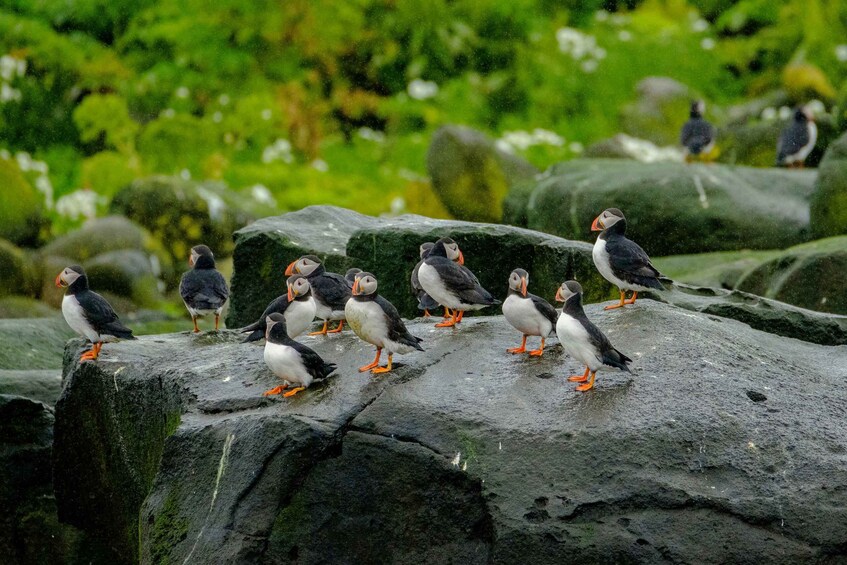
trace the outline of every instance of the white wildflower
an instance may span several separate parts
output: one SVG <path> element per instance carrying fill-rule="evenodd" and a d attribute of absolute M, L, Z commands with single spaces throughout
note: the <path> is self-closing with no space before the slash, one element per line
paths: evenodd
<path fill-rule="evenodd" d="M 561 53 L 568 54 L 575 60 L 580 60 L 587 55 L 593 52 L 597 48 L 596 37 L 583 33 L 575 28 L 563 27 L 556 30 L 556 37 Z"/>
<path fill-rule="evenodd" d="M 213 192 L 201 187 L 197 187 L 197 194 L 206 202 L 209 212 L 210 219 L 217 220 L 221 219 L 227 208 L 226 204 L 222 198 Z"/>
<path fill-rule="evenodd" d="M 95 218 L 98 204 L 105 204 L 106 198 L 89 189 L 81 189 L 65 195 L 59 198 L 56 203 L 56 211 L 59 215 L 72 220 L 76 220 L 82 217 L 89 219 Z"/>
<path fill-rule="evenodd" d="M 416 100 L 424 100 L 436 96 L 439 90 L 437 83 L 420 79 L 415 79 L 409 83 L 407 87 L 407 91 L 410 97 Z"/>
<path fill-rule="evenodd" d="M 648 163 L 660 161 L 674 161 L 681 162 L 684 158 L 682 150 L 675 147 L 660 147 L 649 141 L 636 138 L 623 134 L 618 134 L 616 137 L 626 154 L 639 161 Z"/>
<path fill-rule="evenodd" d="M 365 140 L 372 141 L 378 143 L 385 143 L 385 136 L 383 132 L 377 131 L 372 129 L 368 127 L 361 127 L 357 132 L 358 136 Z"/>
<path fill-rule="evenodd" d="M 772 107 L 767 107 L 762 110 L 761 117 L 762 120 L 769 121 L 775 120 L 777 116 L 777 110 Z"/>
<path fill-rule="evenodd" d="M 49 178 L 45 173 L 36 178 L 35 182 L 35 186 L 38 191 L 42 193 L 45 203 L 46 209 L 52 209 L 53 205 L 53 187 Z"/>
<path fill-rule="evenodd" d="M 18 152 L 15 156 L 16 160 L 21 171 L 26 172 L 31 171 L 32 167 L 33 160 L 28 152 Z"/>
<path fill-rule="evenodd" d="M 826 113 L 826 109 L 825 104 L 821 101 L 817 99 L 814 99 L 806 104 L 806 109 L 811 112 L 815 116 L 820 115 Z"/>
<path fill-rule="evenodd" d="M 535 128 L 532 133 L 535 144 L 542 145 L 563 146 L 565 142 L 564 138 L 551 131 L 539 128 Z"/>
<path fill-rule="evenodd" d="M 175 110 L 171 108 L 167 108 L 161 112 L 161 116 L 167 118 L 173 118 L 175 115 Z"/>
<path fill-rule="evenodd" d="M 596 11 L 594 16 L 597 21 L 603 22 L 608 20 L 609 18 L 609 13 L 605 10 L 599 10 L 597 11 Z"/>
<path fill-rule="evenodd" d="M 597 70 L 598 66 L 598 61 L 593 59 L 589 59 L 584 61 L 580 65 L 582 70 L 586 73 L 592 73 Z"/>
<path fill-rule="evenodd" d="M 187 169 L 182 169 L 179 174 L 181 179 L 182 179 L 187 181 L 191 179 L 191 174 L 190 170 L 186 168 Z"/>
<path fill-rule="evenodd" d="M 287 139 L 278 138 L 275 142 L 264 149 L 262 155 L 262 163 L 270 163 L 274 161 L 282 161 L 286 163 L 293 163 L 292 145 Z"/>
<path fill-rule="evenodd" d="M 841 44 L 835 47 L 835 55 L 839 62 L 847 62 L 847 44 Z"/>
<path fill-rule="evenodd" d="M 217 123 L 221 122 L 223 118 L 223 114 L 219 111 L 217 111 L 213 113 L 212 118 L 213 122 Z"/>
<path fill-rule="evenodd" d="M 584 148 L 583 144 L 577 141 L 575 141 L 570 143 L 568 147 L 571 152 L 579 154 L 583 152 Z"/>
<path fill-rule="evenodd" d="M 627 42 L 631 40 L 632 38 L 632 34 L 630 31 L 626 30 L 620 30 L 618 34 L 618 38 L 620 41 Z"/>
<path fill-rule="evenodd" d="M 272 120 L 271 119 L 273 115 L 272 110 L 268 108 L 262 110 L 261 114 L 261 118 L 266 121 Z"/>
<path fill-rule="evenodd" d="M 251 197 L 257 202 L 271 206 L 276 206 L 277 202 L 268 188 L 265 185 L 257 184 L 252 186 L 250 190 Z"/>
<path fill-rule="evenodd" d="M 5 83 L 0 84 L 0 103 L 19 101 L 22 99 L 22 95 L 21 91 L 12 87 L 8 84 L 4 82 Z"/>
<path fill-rule="evenodd" d="M 183 86 L 179 86 L 175 92 L 176 96 L 181 99 L 185 99 L 189 97 L 190 91 L 187 87 Z"/>
<path fill-rule="evenodd" d="M 26 71 L 27 64 L 24 59 L 19 59 L 10 55 L 3 55 L 0 59 L 0 77 L 3 81 L 10 82 L 15 78 L 24 76 Z"/>
<path fill-rule="evenodd" d="M 229 104 L 230 103 L 230 99 L 229 95 L 225 94 L 221 94 L 218 98 L 218 101 L 220 105 L 225 106 Z"/>
<path fill-rule="evenodd" d="M 626 24 L 629 22 L 629 18 L 622 14 L 616 14 L 611 17 L 611 23 L 616 26 L 621 26 Z"/>
<path fill-rule="evenodd" d="M 390 210 L 392 215 L 400 215 L 405 211 L 406 207 L 406 203 L 403 197 L 398 196 L 393 199 L 390 204 Z"/>
<path fill-rule="evenodd" d="M 714 48 L 716 44 L 714 39 L 708 37 L 701 39 L 700 45 L 702 49 L 707 50 L 711 50 Z"/>
<path fill-rule="evenodd" d="M 514 149 L 511 144 L 507 141 L 503 139 L 499 139 L 495 141 L 495 147 L 499 150 L 508 153 L 513 153 Z"/>
<path fill-rule="evenodd" d="M 691 27 L 693 31 L 697 33 L 701 33 L 707 30 L 709 26 L 708 22 L 705 19 L 699 18 L 693 22 Z"/>
<path fill-rule="evenodd" d="M 321 159 L 316 159 L 311 162 L 311 167 L 318 171 L 323 172 L 327 172 L 329 168 L 328 163 Z"/>
<path fill-rule="evenodd" d="M 779 119 L 782 120 L 787 120 L 791 117 L 792 113 L 792 109 L 790 107 L 786 106 L 782 106 L 779 110 Z"/>

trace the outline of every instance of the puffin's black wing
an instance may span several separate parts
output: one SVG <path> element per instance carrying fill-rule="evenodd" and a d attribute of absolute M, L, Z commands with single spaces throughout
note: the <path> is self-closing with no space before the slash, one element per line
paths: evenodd
<path fill-rule="evenodd" d="M 246 343 L 260 340 L 265 337 L 266 325 L 266 317 L 275 312 L 283 315 L 290 303 L 289 302 L 287 294 L 284 294 L 271 301 L 257 321 L 241 329 L 240 332 L 245 333 L 251 332 L 249 336 L 243 341 Z"/>
<path fill-rule="evenodd" d="M 614 348 L 611 343 L 602 331 L 593 324 L 583 313 L 578 318 L 588 334 L 590 342 L 599 352 L 602 362 L 607 365 L 615 367 L 628 372 L 631 372 L 627 365 L 632 360 L 625 355 Z"/>
<path fill-rule="evenodd" d="M 808 129 L 805 124 L 797 122 L 793 122 L 783 130 L 777 143 L 777 164 L 781 164 L 786 158 L 799 152 L 807 145 L 809 144 L 810 140 Z"/>
<path fill-rule="evenodd" d="M 427 263 L 436 270 L 446 287 L 455 293 L 463 303 L 476 304 L 495 305 L 501 302 L 494 298 L 486 289 L 482 288 L 474 274 L 466 267 L 442 257 L 432 257 L 427 259 Z"/>
<path fill-rule="evenodd" d="M 344 276 L 334 273 L 326 272 L 310 280 L 313 292 L 323 302 L 334 310 L 343 310 L 348 299 L 352 296 L 351 288 Z"/>
<path fill-rule="evenodd" d="M 417 294 L 418 302 L 418 306 L 417 306 L 419 310 L 428 310 L 437 308 L 440 306 L 430 295 L 423 291 Z"/>
<path fill-rule="evenodd" d="M 375 301 L 382 309 L 385 315 L 388 331 L 388 337 L 393 341 L 411 346 L 423 352 L 423 348 L 418 344 L 423 340 L 411 334 L 406 327 L 396 308 L 388 300 L 381 296 L 377 295 Z"/>
<path fill-rule="evenodd" d="M 558 317 L 558 314 L 553 306 L 549 302 L 542 298 L 529 292 L 526 296 L 531 299 L 532 303 L 539 312 L 552 323 L 554 330 L 556 325 Z"/>
<path fill-rule="evenodd" d="M 109 303 L 100 295 L 92 291 L 88 290 L 75 295 L 83 310 L 86 319 L 97 332 L 104 335 L 111 335 L 118 338 L 129 339 L 134 339 L 131 330 L 123 325 Z"/>
<path fill-rule="evenodd" d="M 708 122 L 700 118 L 694 118 L 686 122 L 681 131 L 680 140 L 682 145 L 688 148 L 689 152 L 695 155 L 699 154 L 706 147 L 714 140 L 714 127 Z"/>
<path fill-rule="evenodd" d="M 652 264 L 646 252 L 636 243 L 623 236 L 609 237 L 606 241 L 606 250 L 609 255 L 610 264 L 615 275 L 619 278 L 628 282 L 660 290 L 665 289 L 658 280 L 662 275 Z"/>
<path fill-rule="evenodd" d="M 216 310 L 223 307 L 229 295 L 225 279 L 221 273 L 213 269 L 194 269 L 183 274 L 180 284 L 180 295 L 188 305 L 196 310 Z"/>
<path fill-rule="evenodd" d="M 325 378 L 337 369 L 336 365 L 332 363 L 327 363 L 312 349 L 294 340 L 287 340 L 286 344 L 296 350 L 299 354 L 306 369 L 315 380 L 320 380 Z"/>
<path fill-rule="evenodd" d="M 418 273 L 421 265 L 424 263 L 421 259 L 414 267 L 410 278 L 411 286 L 416 296 L 419 297 L 419 292 L 422 291 L 422 287 L 420 285 Z"/>

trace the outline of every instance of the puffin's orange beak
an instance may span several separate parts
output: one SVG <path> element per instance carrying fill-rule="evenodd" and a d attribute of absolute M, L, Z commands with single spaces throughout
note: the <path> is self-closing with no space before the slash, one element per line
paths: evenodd
<path fill-rule="evenodd" d="M 561 290 L 561 286 L 557 291 L 555 296 L 555 300 L 560 302 L 564 302 L 564 298 L 562 297 Z"/>
<path fill-rule="evenodd" d="M 352 293 L 353 295 L 357 295 L 359 294 L 358 289 L 359 291 L 359 280 L 360 279 L 356 278 L 353 285 L 352 289 Z"/>
<path fill-rule="evenodd" d="M 190 267 L 194 267 L 195 261 L 194 256 L 192 253 L 190 256 L 189 254 L 189 258 L 188 262 Z"/>
<path fill-rule="evenodd" d="M 527 282 L 526 277 L 521 277 L 521 293 L 525 298 L 527 294 Z"/>
<path fill-rule="evenodd" d="M 600 220 L 600 216 L 599 216 L 594 219 L 594 220 L 591 226 L 591 231 L 602 231 L 604 228 Z"/>
<path fill-rule="evenodd" d="M 458 259 L 458 264 L 463 265 L 464 265 L 464 258 L 463 254 L 460 249 Z"/>
<path fill-rule="evenodd" d="M 287 297 L 289 302 L 292 302 L 294 298 L 294 294 L 293 289 L 290 285 L 287 289 Z"/>
<path fill-rule="evenodd" d="M 62 272 L 58 274 L 55 280 L 55 287 L 60 288 L 64 286 L 64 282 L 62 278 Z"/>
<path fill-rule="evenodd" d="M 295 266 L 297 262 L 296 260 L 295 260 L 288 265 L 285 271 L 285 276 L 290 276 L 295 273 Z"/>

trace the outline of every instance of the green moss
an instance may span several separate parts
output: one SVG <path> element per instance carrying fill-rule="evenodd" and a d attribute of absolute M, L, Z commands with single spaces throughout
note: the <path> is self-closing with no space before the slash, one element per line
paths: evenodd
<path fill-rule="evenodd" d="M 175 546 L 185 540 L 187 536 L 189 521 L 185 518 L 181 517 L 178 505 L 179 492 L 175 490 L 169 493 L 160 511 L 156 516 L 150 532 L 150 555 L 152 562 L 158 565 L 166 565 L 171 562 L 170 557 Z"/>
<path fill-rule="evenodd" d="M 181 422 L 181 411 L 175 411 L 166 414 L 165 427 L 165 436 L 168 437 L 174 434 Z"/>
<path fill-rule="evenodd" d="M 16 243 L 28 243 L 33 241 L 38 233 L 40 223 L 41 207 L 40 196 L 23 175 L 14 160 L 0 158 L 0 216 L 0 237 L 8 239 Z"/>

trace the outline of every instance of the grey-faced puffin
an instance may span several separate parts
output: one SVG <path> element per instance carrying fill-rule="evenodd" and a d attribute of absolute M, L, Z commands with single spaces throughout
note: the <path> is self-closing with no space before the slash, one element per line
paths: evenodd
<path fill-rule="evenodd" d="M 197 318 L 212 314 L 215 316 L 215 330 L 218 330 L 220 315 L 229 295 L 229 290 L 224 277 L 216 268 L 214 256 L 210 248 L 205 245 L 197 245 L 190 250 L 189 265 L 193 269 L 183 274 L 179 287 L 180 294 L 192 318 L 195 334 L 200 331 L 197 324 Z"/>
<path fill-rule="evenodd" d="M 554 307 L 543 298 L 527 292 L 529 273 L 523 269 L 519 268 L 512 271 L 508 282 L 509 286 L 508 295 L 502 306 L 503 313 L 507 321 L 522 333 L 522 342 L 519 347 L 509 348 L 507 352 L 515 354 L 526 352 L 526 342 L 528 336 L 541 336 L 541 344 L 539 349 L 529 351 L 530 356 L 543 356 L 545 340 L 556 325 L 557 313 Z"/>
<path fill-rule="evenodd" d="M 415 350 L 424 351 L 420 345 L 421 339 L 411 334 L 406 327 L 396 308 L 387 300 L 377 293 L 378 282 L 373 274 L 367 272 L 357 273 L 352 292 L 353 296 L 347 303 L 345 312 L 348 323 L 358 337 L 376 347 L 376 356 L 372 363 L 359 368 L 360 373 L 369 370 L 374 374 L 388 372 L 392 370 L 393 354 L 404 354 Z M 388 350 L 388 361 L 386 367 L 379 366 L 382 349 Z"/>
<path fill-rule="evenodd" d="M 351 288 L 343 275 L 327 272 L 317 255 L 306 255 L 289 264 L 285 272 L 287 276 L 294 274 L 302 274 L 308 278 L 316 304 L 316 317 L 325 321 L 322 330 L 308 334 L 310 335 L 325 335 L 329 333 L 337 333 L 342 331 L 344 318 L 344 308 L 351 295 Z M 329 320 L 338 320 L 340 324 L 334 329 L 328 331 L 328 324 Z"/>
<path fill-rule="evenodd" d="M 62 302 L 62 312 L 67 323 L 76 333 L 92 342 L 92 349 L 81 355 L 80 362 L 97 359 L 104 342 L 110 342 L 122 339 L 135 339 L 131 330 L 123 325 L 109 303 L 100 295 L 90 290 L 87 277 L 82 267 L 77 265 L 72 265 L 64 269 L 57 277 L 55 283 L 57 287 L 68 287 Z"/>
<path fill-rule="evenodd" d="M 715 128 L 707 121 L 702 117 L 705 110 L 705 103 L 701 100 L 692 102 L 690 112 L 690 118 L 683 126 L 680 135 L 680 142 L 685 149 L 685 154 L 686 162 L 690 162 L 700 157 L 707 158 L 714 148 L 715 140 Z"/>
<path fill-rule="evenodd" d="M 284 316 L 289 337 L 294 338 L 303 333 L 309 326 L 315 317 L 316 309 L 316 304 L 311 292 L 311 287 L 307 278 L 302 275 L 293 275 L 287 279 L 287 293 L 276 298 L 268 305 L 259 319 L 252 324 L 241 329 L 242 333 L 251 333 L 243 342 L 258 341 L 264 337 L 266 332 L 266 318 L 273 313 L 278 313 Z"/>
<path fill-rule="evenodd" d="M 289 336 L 284 315 L 275 312 L 266 317 L 265 322 L 266 326 L 264 354 L 264 360 L 269 369 L 278 377 L 283 379 L 284 383 L 263 393 L 264 397 L 282 393 L 284 397 L 290 397 L 307 388 L 315 381 L 322 380 L 336 370 L 336 364 L 327 363 L 314 351 L 308 347 L 295 341 Z M 295 387 L 284 392 L 290 385 Z"/>
<path fill-rule="evenodd" d="M 650 289 L 665 290 L 659 279 L 664 278 L 652 264 L 648 256 L 640 246 L 626 237 L 626 219 L 618 208 L 608 208 L 593 221 L 591 231 L 601 231 L 593 248 L 593 260 L 598 270 L 605 279 L 617 286 L 620 292 L 620 303 L 604 307 L 608 310 L 622 307 L 626 304 L 634 304 L 637 298 L 638 292 Z M 627 289 L 634 292 L 630 301 L 625 299 Z"/>
<path fill-rule="evenodd" d="M 424 291 L 440 304 L 451 310 L 451 319 L 437 324 L 436 327 L 453 327 L 462 320 L 464 312 L 470 310 L 477 310 L 501 303 L 480 285 L 476 276 L 463 264 L 463 256 L 456 242 L 449 238 L 441 238 L 435 244 L 419 269 L 418 276 L 420 284 Z"/>
<path fill-rule="evenodd" d="M 608 339 L 587 317 L 582 306 L 582 287 L 575 281 L 565 281 L 557 291 L 556 299 L 565 303 L 556 325 L 556 333 L 566 352 L 586 366 L 585 374 L 570 376 L 568 381 L 584 383 L 576 387 L 576 391 L 587 391 L 594 387 L 595 373 L 605 364 L 631 373 L 627 366 L 632 360 L 612 346 Z"/>
<path fill-rule="evenodd" d="M 778 140 L 776 166 L 798 167 L 803 168 L 805 160 L 814 147 L 817 139 L 817 128 L 810 110 L 799 106 L 794 113 L 793 119 L 782 131 Z"/>
<path fill-rule="evenodd" d="M 344 277 L 347 282 L 348 286 L 352 289 L 353 283 L 354 285 L 355 278 L 357 274 L 362 272 L 362 269 L 356 268 L 351 268 L 345 273 Z"/>

